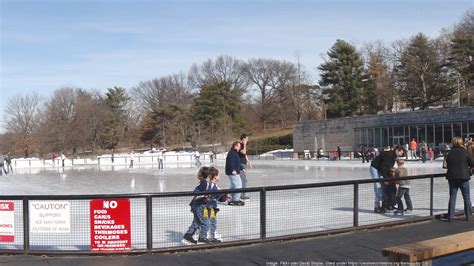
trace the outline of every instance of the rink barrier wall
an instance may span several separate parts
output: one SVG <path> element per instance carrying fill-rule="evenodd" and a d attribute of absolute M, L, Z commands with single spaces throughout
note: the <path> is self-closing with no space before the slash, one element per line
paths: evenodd
<path fill-rule="evenodd" d="M 367 205 L 367 202 L 361 202 L 362 197 L 359 191 L 363 185 L 370 187 L 365 189 L 370 191 L 374 183 L 388 180 L 377 180 L 369 179 L 320 183 L 259 187 L 231 190 L 227 189 L 216 192 L 197 193 L 193 192 L 173 192 L 134 194 L 76 195 L 0 195 L 0 201 L 16 201 L 16 206 L 21 201 L 20 211 L 15 214 L 15 223 L 20 227 L 15 235 L 20 238 L 16 244 L 7 245 L 0 242 L 0 252 L 16 254 L 20 253 L 27 254 L 111 254 L 108 252 L 93 252 L 86 246 L 91 245 L 92 240 L 81 231 L 78 235 L 86 242 L 79 246 L 79 250 L 57 247 L 53 243 L 49 245 L 37 245 L 33 249 L 31 245 L 30 216 L 29 205 L 31 201 L 54 201 L 58 200 L 71 201 L 82 201 L 87 206 L 87 201 L 94 200 L 127 199 L 144 203 L 146 212 L 133 212 L 141 216 L 145 215 L 144 222 L 144 228 L 139 227 L 139 236 L 145 235 L 140 239 L 137 249 L 132 246 L 131 251 L 123 252 L 113 252 L 113 254 L 126 254 L 173 251 L 206 248 L 217 246 L 232 246 L 263 242 L 341 233 L 356 230 L 401 224 L 433 219 L 435 215 L 434 196 L 434 181 L 441 180 L 446 174 L 432 174 L 400 178 L 391 180 L 417 180 L 429 182 L 429 212 L 398 221 L 384 221 L 379 222 L 365 221 L 365 224 L 361 224 L 360 215 L 365 213 L 360 209 L 361 203 Z M 158 247 L 154 242 L 155 227 L 154 218 L 158 214 L 166 217 L 166 213 L 154 213 L 155 209 L 163 207 L 153 201 L 167 200 L 171 203 L 181 204 L 179 199 L 185 197 L 186 201 L 194 196 L 232 192 L 242 192 L 253 193 L 252 201 L 244 206 L 229 206 L 229 213 L 235 216 L 234 210 L 245 214 L 245 208 L 258 208 L 258 228 L 243 228 L 257 232 L 248 234 L 245 238 L 236 237 L 232 240 L 214 244 L 183 246 L 179 242 L 165 243 Z M 281 226 L 281 232 L 271 233 L 267 230 L 273 225 L 268 220 L 275 217 L 267 214 L 275 208 L 271 199 L 284 197 L 284 193 L 292 193 L 288 206 L 299 205 L 301 201 L 316 202 L 315 197 L 319 195 L 304 195 L 300 190 L 322 189 L 325 188 L 352 190 L 352 198 L 347 202 L 351 202 L 352 221 L 348 224 L 344 224 L 338 228 L 325 227 L 321 230 L 303 229 L 307 231 L 300 233 L 288 233 L 293 225 L 283 220 Z M 83 219 L 86 223 L 83 228 L 91 227 L 87 223 L 90 214 L 90 210 L 75 215 Z M 180 232 L 184 233 L 184 224 L 190 224 L 187 220 L 182 225 L 176 220 L 170 219 L 166 225 L 178 223 Z M 373 191 L 368 195 L 369 203 L 373 202 Z M 437 210 L 437 216 L 447 213 Z M 303 197 L 294 197 L 295 191 L 297 195 L 303 194 Z M 256 198 L 257 193 L 259 201 L 252 205 Z M 71 219 L 71 228 L 76 220 Z M 291 215 L 284 215 L 284 217 L 292 219 Z M 443 200 L 442 204 L 447 206 L 447 201 Z M 337 202 L 336 194 L 333 198 Z M 60 236 L 57 241 L 62 241 Z M 328 221 L 333 224 L 336 221 Z M 280 217 L 276 217 L 279 222 Z M 90 240 L 89 245 L 86 240 Z M 40 242 L 44 240 L 40 238 Z"/>
<path fill-rule="evenodd" d="M 116 155 L 114 157 L 114 161 L 112 164 L 112 156 L 100 156 L 96 158 L 67 158 L 65 161 L 65 166 L 84 165 L 105 165 L 109 166 L 114 165 L 126 165 L 130 164 L 130 156 L 120 156 Z M 22 159 L 12 159 L 12 165 L 14 168 L 35 167 L 40 167 L 61 166 L 62 163 L 60 158 L 56 158 L 55 160 L 49 159 L 30 158 Z M 163 159 L 163 163 L 195 163 L 196 161 L 194 154 L 164 154 Z M 158 164 L 158 156 L 150 154 L 150 155 L 135 154 L 134 164 Z M 200 158 L 201 163 L 211 161 L 210 153 L 201 153 Z"/>

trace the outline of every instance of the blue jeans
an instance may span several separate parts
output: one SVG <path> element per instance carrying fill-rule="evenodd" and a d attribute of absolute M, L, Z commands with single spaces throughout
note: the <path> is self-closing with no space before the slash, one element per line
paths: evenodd
<path fill-rule="evenodd" d="M 382 182 L 375 182 L 374 185 L 375 200 L 374 201 L 374 207 L 377 208 L 381 207 L 381 203 L 383 199 L 383 195 Z M 381 179 L 381 175 L 379 171 L 375 168 L 371 166 L 369 168 L 372 179 L 377 180 Z"/>
<path fill-rule="evenodd" d="M 207 221 L 210 235 L 209 239 L 211 239 L 211 240 L 216 238 L 215 234 L 217 226 L 217 209 L 211 208 L 207 208 L 208 212 L 208 214 Z"/>
<path fill-rule="evenodd" d="M 449 219 L 453 219 L 455 214 L 455 209 L 457 193 L 458 189 L 460 189 L 464 200 L 464 210 L 466 218 L 468 219 L 473 216 L 472 215 L 472 206 L 470 196 L 470 191 L 469 180 L 463 180 L 461 179 L 451 180 L 452 179 L 448 180 L 449 186 L 449 192 L 450 196 L 449 198 L 448 213 L 448 217 Z"/>
<path fill-rule="evenodd" d="M 402 197 L 404 197 L 406 202 L 407 208 L 407 210 L 413 210 L 413 207 L 411 199 L 409 193 L 409 188 L 403 187 L 399 187 L 398 191 L 397 192 L 396 197 L 398 208 L 398 210 L 404 210 L 402 199 Z"/>
<path fill-rule="evenodd" d="M 203 203 L 199 205 L 194 205 L 193 208 L 193 213 L 194 217 L 192 223 L 188 229 L 186 233 L 187 234 L 194 235 L 194 234 L 198 229 L 200 230 L 199 234 L 199 238 L 203 238 L 206 239 L 207 237 L 207 227 L 208 227 L 207 223 L 207 219 L 204 215 L 204 209 L 206 209 L 206 207 Z"/>
<path fill-rule="evenodd" d="M 164 169 L 163 163 L 163 159 L 158 159 L 158 169 Z"/>
<path fill-rule="evenodd" d="M 247 184 L 248 182 L 246 172 L 245 172 L 242 170 L 241 169 L 240 176 L 242 184 L 242 188 L 247 188 Z M 241 165 L 244 170 L 246 170 L 247 166 L 247 164 L 243 164 L 243 162 Z M 246 194 L 244 191 L 242 194 L 242 197 L 245 197 L 246 195 Z"/>
<path fill-rule="evenodd" d="M 228 175 L 229 179 L 231 184 L 230 189 L 238 189 L 242 188 L 242 184 L 241 177 L 238 175 Z M 241 199 L 241 193 L 232 193 L 232 201 L 240 201 Z"/>

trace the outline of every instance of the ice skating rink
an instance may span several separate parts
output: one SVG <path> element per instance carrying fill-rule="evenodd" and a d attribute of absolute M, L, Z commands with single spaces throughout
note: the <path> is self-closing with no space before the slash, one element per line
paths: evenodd
<path fill-rule="evenodd" d="M 164 170 L 159 170 L 156 164 L 135 165 L 133 169 L 129 169 L 126 165 L 86 166 L 68 166 L 64 167 L 52 166 L 29 168 L 16 168 L 14 174 L 0 176 L 0 194 L 5 195 L 48 195 L 93 194 L 152 193 L 163 192 L 192 191 L 197 184 L 196 174 L 199 168 L 191 163 L 175 163 L 166 165 Z M 249 187 L 315 183 L 363 179 L 370 179 L 369 164 L 363 164 L 359 161 L 325 161 L 254 160 L 254 168 L 248 170 Z M 436 161 L 432 163 L 407 162 L 406 166 L 410 175 L 441 173 L 446 172 L 441 166 L 441 161 Z M 219 168 L 221 180 L 218 185 L 222 188 L 229 188 L 229 181 L 224 172 L 224 161 L 220 160 L 213 164 L 203 161 L 203 165 L 211 165 Z"/>
<path fill-rule="evenodd" d="M 250 198 L 244 206 L 230 206 L 219 203 L 218 224 L 218 237 L 224 241 L 259 239 L 261 232 L 261 215 L 265 213 L 266 237 L 272 237 L 352 227 L 354 214 L 354 185 L 265 191 L 265 212 L 261 209 L 262 198 L 260 192 L 249 193 Z M 128 169 L 126 165 L 90 166 L 82 166 L 23 168 L 15 169 L 15 174 L 0 176 L 0 192 L 1 196 L 14 195 L 71 195 L 149 193 L 191 191 L 197 184 L 196 174 L 198 167 L 190 163 L 165 164 L 165 170 L 158 170 L 157 165 L 137 165 L 132 169 Z M 369 164 L 363 164 L 359 161 L 325 161 L 254 160 L 254 168 L 248 170 L 249 187 L 255 187 L 340 181 L 363 179 L 370 179 Z M 188 205 L 193 196 L 165 197 L 157 196 L 152 198 L 152 222 L 153 248 L 165 248 L 181 246 L 182 237 L 193 219 Z M 71 233 L 59 235 L 46 235 L 38 233 L 30 233 L 30 250 L 59 250 L 90 251 L 89 200 L 83 200 L 71 200 Z M 429 216 L 430 212 L 430 179 L 412 180 L 410 192 L 414 207 L 413 214 L 396 217 L 393 213 L 379 214 L 374 212 L 374 195 L 373 184 L 360 184 L 358 191 L 358 225 L 363 225 L 396 221 Z M 132 249 L 146 249 L 146 198 L 131 198 L 130 202 L 131 206 L 131 227 Z M 448 195 L 448 184 L 444 178 L 435 178 L 434 183 L 433 210 L 435 214 L 447 213 Z M 432 163 L 406 162 L 409 175 L 444 173 L 441 160 Z M 18 225 L 15 230 L 17 237 L 14 243 L 0 245 L 0 248 L 15 249 L 22 249 L 22 201 L 15 201 L 15 212 L 18 216 Z M 223 189 L 229 188 L 229 181 L 224 172 L 224 161 L 220 160 L 213 164 L 204 161 L 203 165 L 215 165 L 221 172 L 219 186 Z M 463 208 L 462 198 L 459 192 L 457 203 L 458 211 Z"/>

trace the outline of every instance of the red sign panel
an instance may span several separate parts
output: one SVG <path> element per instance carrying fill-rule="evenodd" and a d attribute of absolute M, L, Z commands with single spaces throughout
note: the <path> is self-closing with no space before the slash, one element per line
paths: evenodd
<path fill-rule="evenodd" d="M 0 242 L 14 242 L 14 203 L 12 202 L 0 202 Z"/>
<path fill-rule="evenodd" d="M 90 200 L 90 207 L 91 243 L 91 250 L 98 252 L 125 252 L 131 250 L 130 203 L 129 199 L 109 199 L 105 200 Z"/>

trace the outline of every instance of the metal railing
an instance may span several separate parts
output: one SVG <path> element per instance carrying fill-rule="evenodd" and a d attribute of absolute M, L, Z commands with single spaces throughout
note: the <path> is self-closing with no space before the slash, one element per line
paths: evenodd
<path fill-rule="evenodd" d="M 130 225 L 124 227 L 129 231 L 130 247 L 124 250 L 112 250 L 117 253 L 141 253 L 200 248 L 210 245 L 226 246 L 311 236 L 341 232 L 383 225 L 404 223 L 434 218 L 432 216 L 446 213 L 448 199 L 447 184 L 443 178 L 445 174 L 434 174 L 400 178 L 395 180 L 410 180 L 412 198 L 415 206 L 413 214 L 401 216 L 374 213 L 374 183 L 388 181 L 371 179 L 292 185 L 260 187 L 204 193 L 184 192 L 173 192 L 150 194 L 90 195 L 24 195 L 0 196 L 0 205 L 11 202 L 15 205 L 14 220 L 14 241 L 2 242 L 2 232 L 0 223 L 0 253 L 48 254 L 92 254 L 110 252 L 102 250 L 93 250 L 94 234 L 96 228 L 93 224 L 93 201 L 98 200 L 108 201 L 125 199 L 130 202 L 130 211 L 124 215 L 130 218 Z M 237 193 L 245 193 L 251 197 L 244 206 L 219 205 L 218 224 L 216 238 L 221 239 L 222 243 L 203 245 L 184 245 L 181 240 L 193 218 L 188 205 L 192 198 L 199 195 L 221 193 Z M 70 225 L 65 227 L 68 232 L 44 232 L 33 226 L 42 218 L 42 223 L 53 223 L 54 219 L 43 213 L 43 218 L 31 208 L 46 205 L 67 203 L 69 217 L 60 221 L 69 219 Z"/>

